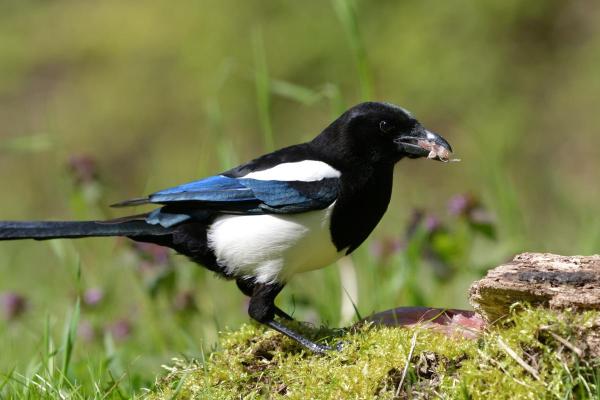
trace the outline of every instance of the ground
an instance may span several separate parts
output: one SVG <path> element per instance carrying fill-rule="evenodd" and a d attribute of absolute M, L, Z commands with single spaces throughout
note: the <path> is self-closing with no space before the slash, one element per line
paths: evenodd
<path fill-rule="evenodd" d="M 600 312 L 577 313 L 569 311 L 560 312 L 517 306 L 510 317 L 489 327 L 476 339 L 466 339 L 458 336 L 450 337 L 421 327 L 405 328 L 378 327 L 371 324 L 362 324 L 343 331 L 302 327 L 305 331 L 330 343 L 341 341 L 345 344 L 343 351 L 320 356 L 308 353 L 293 342 L 277 333 L 255 325 L 244 325 L 240 330 L 223 333 L 220 348 L 203 360 L 174 360 L 172 365 L 166 367 L 167 375 L 159 378 L 150 399 L 189 398 L 268 398 L 317 399 L 340 398 L 379 398 L 386 399 L 419 398 L 486 399 L 600 398 L 600 359 L 595 336 L 600 327 Z"/>

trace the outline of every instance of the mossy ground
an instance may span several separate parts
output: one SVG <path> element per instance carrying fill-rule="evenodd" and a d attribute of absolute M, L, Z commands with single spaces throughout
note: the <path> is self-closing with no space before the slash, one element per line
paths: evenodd
<path fill-rule="evenodd" d="M 253 325 L 246 325 L 236 331 L 223 334 L 220 350 L 214 352 L 205 360 L 186 361 L 176 360 L 166 376 L 159 379 L 151 398 L 158 399 L 179 398 L 244 399 L 265 398 L 319 399 L 361 398 L 438 398 L 487 399 L 600 398 L 600 361 L 584 338 L 591 332 L 600 330 L 600 312 L 572 313 L 525 308 L 487 330 L 476 340 L 453 338 L 422 328 L 392 328 L 367 325 L 341 332 L 322 329 L 308 332 L 331 343 L 341 340 L 345 343 L 344 350 L 322 356 L 310 354 L 291 341 L 275 332 Z M 412 355 L 407 373 L 403 372 L 412 347 Z"/>

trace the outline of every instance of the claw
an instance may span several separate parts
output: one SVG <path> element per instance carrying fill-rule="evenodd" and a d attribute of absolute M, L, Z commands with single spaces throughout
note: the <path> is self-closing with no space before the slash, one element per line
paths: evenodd
<path fill-rule="evenodd" d="M 343 351 L 344 347 L 345 347 L 346 343 L 342 341 L 336 343 L 333 347 L 331 346 L 318 344 L 316 343 L 312 343 L 312 345 L 308 346 L 305 345 L 306 347 L 315 353 L 321 354 L 322 355 L 326 353 L 326 352 L 335 351 L 339 352 Z"/>
<path fill-rule="evenodd" d="M 347 343 L 343 341 L 338 341 L 335 346 L 335 350 L 339 352 L 343 351 Z"/>

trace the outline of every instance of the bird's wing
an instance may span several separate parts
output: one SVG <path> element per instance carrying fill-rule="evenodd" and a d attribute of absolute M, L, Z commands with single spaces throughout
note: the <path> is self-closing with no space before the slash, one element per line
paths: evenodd
<path fill-rule="evenodd" d="M 129 200 L 115 206 L 124 206 L 151 203 L 175 206 L 180 209 L 187 206 L 196 209 L 205 209 L 224 212 L 248 214 L 277 213 L 296 213 L 325 208 L 331 204 L 338 197 L 339 177 L 329 177 L 312 181 L 291 181 L 228 177 L 223 175 L 217 175 L 153 193 L 146 198 Z"/>

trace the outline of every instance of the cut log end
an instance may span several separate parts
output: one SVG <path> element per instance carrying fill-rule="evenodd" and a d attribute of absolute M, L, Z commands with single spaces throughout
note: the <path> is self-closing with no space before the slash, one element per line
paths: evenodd
<path fill-rule="evenodd" d="M 600 310 L 600 255 L 588 256 L 563 256 L 546 253 L 524 253 L 518 255 L 510 262 L 499 266 L 489 271 L 484 278 L 473 283 L 470 289 L 469 300 L 474 309 L 488 321 L 492 322 L 508 314 L 511 306 L 518 302 L 525 302 L 535 305 L 547 306 L 551 308 L 562 309 L 569 308 L 581 310 L 592 309 Z"/>

